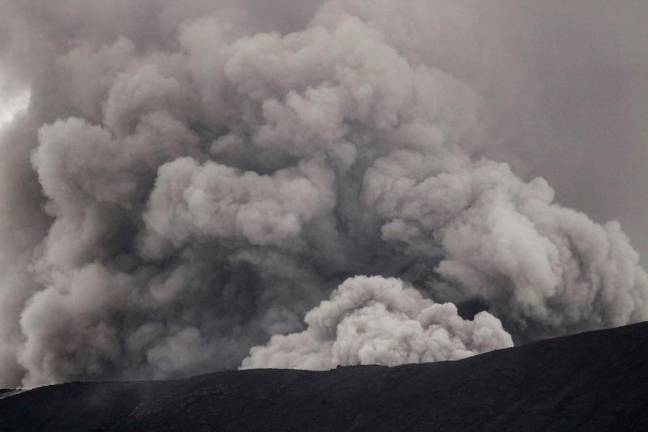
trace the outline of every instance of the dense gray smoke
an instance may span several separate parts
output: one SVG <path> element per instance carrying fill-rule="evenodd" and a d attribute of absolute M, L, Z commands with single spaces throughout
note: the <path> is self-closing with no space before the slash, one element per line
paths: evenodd
<path fill-rule="evenodd" d="M 392 366 L 410 363 L 456 360 L 487 351 L 513 346 L 512 337 L 503 329 L 499 320 L 487 312 L 478 312 L 472 321 L 463 320 L 452 303 L 438 304 L 422 297 L 419 291 L 405 285 L 398 279 L 355 277 L 346 281 L 332 293 L 331 298 L 309 312 L 305 318 L 308 328 L 300 333 L 273 336 L 267 347 L 253 347 L 250 356 L 243 361 L 242 368 L 257 368 L 261 367 L 311 369 L 329 369 L 341 365 L 376 364 Z"/>
<path fill-rule="evenodd" d="M 477 2 L 415 1 L 403 6 L 389 1 L 162 1 L 0 0 L 0 62 L 10 95 L 29 88 L 30 107 L 2 131 L 0 169 L 0 386 L 35 385 L 77 379 L 166 377 L 241 366 L 329 368 L 339 364 L 387 364 L 454 359 L 538 338 L 648 319 L 648 277 L 617 221 L 599 225 L 580 212 L 554 204 L 554 191 L 544 179 L 527 177 L 547 164 L 533 165 L 540 152 L 553 152 L 551 125 L 527 99 L 537 100 L 539 90 L 515 58 L 515 47 L 494 48 L 507 39 L 492 10 Z M 492 4 L 514 15 L 515 5 L 504 1 Z"/>

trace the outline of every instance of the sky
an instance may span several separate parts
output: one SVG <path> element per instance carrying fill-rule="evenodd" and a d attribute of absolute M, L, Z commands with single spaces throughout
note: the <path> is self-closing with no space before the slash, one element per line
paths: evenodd
<path fill-rule="evenodd" d="M 0 129 L 4 128 L 12 121 L 16 114 L 23 110 L 27 107 L 29 98 L 27 93 L 24 93 L 13 97 L 9 97 L 3 100 L 0 104 Z"/>

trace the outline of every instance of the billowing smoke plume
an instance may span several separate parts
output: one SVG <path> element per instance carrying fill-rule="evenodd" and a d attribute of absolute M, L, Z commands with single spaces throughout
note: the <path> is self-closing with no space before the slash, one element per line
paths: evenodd
<path fill-rule="evenodd" d="M 509 165 L 482 157 L 502 152 L 498 134 L 500 99 L 483 92 L 485 81 L 455 72 L 462 65 L 443 50 L 433 56 L 403 27 L 392 29 L 399 16 L 386 2 L 334 1 L 320 6 L 313 2 L 246 2 L 118 0 L 114 2 L 3 0 L 0 27 L 2 66 L 14 82 L 31 88 L 30 109 L 3 132 L 0 168 L 0 266 L 0 384 L 35 385 L 72 379 L 165 377 L 225 368 L 273 366 L 323 368 L 341 364 L 378 363 L 387 364 L 452 359 L 507 346 L 519 341 L 648 319 L 648 277 L 617 222 L 599 225 L 583 214 L 554 204 L 554 192 L 543 178 L 526 181 L 514 175 Z M 402 14 L 461 17 L 470 7 L 413 2 L 420 6 Z"/>
<path fill-rule="evenodd" d="M 503 329 L 499 320 L 484 310 L 476 314 L 473 321 L 465 321 L 458 315 L 456 306 L 451 303 L 439 304 L 422 297 L 419 291 L 405 286 L 399 279 L 369 278 L 359 276 L 346 281 L 332 293 L 330 301 L 325 301 L 306 315 L 307 329 L 300 333 L 273 336 L 267 347 L 253 347 L 250 356 L 243 361 L 242 368 L 272 367 L 277 368 L 328 369 L 339 365 L 378 364 L 392 366 L 408 363 L 429 362 L 460 359 L 479 353 L 512 346 L 513 342 L 510 335 Z"/>

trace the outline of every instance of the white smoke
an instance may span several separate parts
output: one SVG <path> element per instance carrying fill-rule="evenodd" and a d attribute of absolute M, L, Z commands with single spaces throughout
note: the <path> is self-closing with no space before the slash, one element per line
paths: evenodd
<path fill-rule="evenodd" d="M 174 1 L 120 0 L 108 8 L 100 2 L 4 0 L 1 9 L 14 19 L 0 18 L 0 47 L 8 72 L 16 81 L 28 77 L 31 93 L 29 110 L 2 135 L 0 170 L 0 267 L 0 384 L 36 385 L 73 379 L 166 377 L 237 366 L 251 353 L 242 366 L 325 368 L 341 364 L 385 364 L 452 359 L 512 345 L 511 335 L 519 341 L 648 319 L 648 277 L 618 223 L 596 224 L 584 215 L 553 203 L 553 191 L 541 177 L 527 182 L 513 174 L 508 165 L 481 157 L 501 149 L 490 144 L 501 105 L 469 77 L 449 73 L 459 67 L 443 53 L 428 58 L 413 34 L 392 32 L 388 2 L 331 1 L 318 10 L 313 1 L 296 8 L 285 0 L 260 12 L 252 3 L 189 1 L 180 8 Z M 464 16 L 446 2 L 420 7 L 454 19 Z M 287 8 L 296 13 L 289 20 L 282 14 Z"/>
<path fill-rule="evenodd" d="M 401 280 L 359 276 L 347 280 L 331 294 L 331 299 L 323 302 L 306 315 L 307 329 L 299 333 L 273 336 L 267 346 L 252 348 L 250 356 L 243 361 L 242 368 L 268 368 L 329 369 L 339 365 L 376 364 L 392 366 L 408 363 L 413 363 L 455 360 L 491 350 L 510 347 L 514 344 L 510 335 L 503 329 L 499 320 L 487 312 L 477 313 L 472 321 L 462 319 L 452 303 L 438 304 L 422 297 L 419 291 L 406 286 Z"/>

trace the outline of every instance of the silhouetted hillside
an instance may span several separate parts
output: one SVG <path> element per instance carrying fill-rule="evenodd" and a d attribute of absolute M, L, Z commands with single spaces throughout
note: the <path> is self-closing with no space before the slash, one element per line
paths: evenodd
<path fill-rule="evenodd" d="M 347 367 L 325 372 L 282 370 L 256 370 L 216 373 L 183 380 L 158 382 L 74 383 L 46 387 L 19 393 L 0 393 L 0 431 L 7 431 L 301 431 L 568 431 L 648 431 L 648 323 L 543 341 L 516 348 L 488 353 L 461 361 L 412 365 L 390 368 L 373 366 Z"/>

